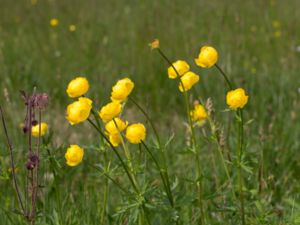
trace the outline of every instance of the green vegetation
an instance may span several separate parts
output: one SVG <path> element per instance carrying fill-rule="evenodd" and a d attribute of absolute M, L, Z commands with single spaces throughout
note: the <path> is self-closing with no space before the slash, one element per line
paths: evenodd
<path fill-rule="evenodd" d="M 168 65 L 155 50 L 150 50 L 148 44 L 155 38 L 160 39 L 160 47 L 172 62 L 178 59 L 186 60 L 193 71 L 200 75 L 200 81 L 190 92 L 190 103 L 201 96 L 201 100 L 211 99 L 215 113 L 213 119 L 224 132 L 223 154 L 232 162 L 226 161 L 233 184 L 234 195 L 238 196 L 237 175 L 234 160 L 236 152 L 236 134 L 234 113 L 228 111 L 225 99 L 227 86 L 216 68 L 204 69 L 196 66 L 194 59 L 198 55 L 200 47 L 206 44 L 214 46 L 219 52 L 218 63 L 236 85 L 244 88 L 249 96 L 249 102 L 244 111 L 245 127 L 245 146 L 243 171 L 244 181 L 246 224 L 267 224 L 295 225 L 300 224 L 300 106 L 300 29 L 299 0 L 243 1 L 196 1 L 163 0 L 155 1 L 51 0 L 12 1 L 0 0 L 0 104 L 4 110 L 9 134 L 14 147 L 18 180 L 24 194 L 27 153 L 26 138 L 20 127 L 26 112 L 19 90 L 30 92 L 36 87 L 37 92 L 47 92 L 50 97 L 50 104 L 43 113 L 43 120 L 48 123 L 51 131 L 44 137 L 41 152 L 41 186 L 38 203 L 36 224 L 66 225 L 73 224 L 148 224 L 139 220 L 141 206 L 132 191 L 129 181 L 113 151 L 101 141 L 99 134 L 87 123 L 71 126 L 65 118 L 66 107 L 72 100 L 65 94 L 68 81 L 79 75 L 87 77 L 91 86 L 87 96 L 93 100 L 96 109 L 109 102 L 111 87 L 117 80 L 128 76 L 135 82 L 135 88 L 131 95 L 149 114 L 158 130 L 162 143 L 166 145 L 165 153 L 175 205 L 171 207 L 155 164 L 147 152 L 134 145 L 129 145 L 133 157 L 132 161 L 146 202 L 144 211 L 152 224 L 174 224 L 177 217 L 179 224 L 199 224 L 198 194 L 196 188 L 194 154 L 188 146 L 189 140 L 184 97 L 178 90 L 178 84 L 167 77 Z M 210 128 L 210 121 L 200 128 L 196 128 L 196 136 L 201 148 L 201 161 L 203 189 L 202 195 L 205 214 L 205 224 L 241 224 L 239 203 L 233 196 L 221 160 L 215 135 Z M 0 224 L 29 224 L 18 213 L 20 209 L 12 182 L 10 160 L 2 125 L 0 131 Z M 163 162 L 157 147 L 154 132 L 144 116 L 132 102 L 128 101 L 123 116 L 131 122 L 143 122 L 147 128 L 146 142 L 153 154 Z M 64 155 L 69 144 L 77 144 L 85 149 L 84 161 L 76 167 L 67 167 Z M 49 22 L 53 18 L 58 18 L 59 25 L 53 28 Z M 76 31 L 70 31 L 69 25 L 76 25 Z M 117 184 L 110 180 L 107 176 L 114 178 Z"/>

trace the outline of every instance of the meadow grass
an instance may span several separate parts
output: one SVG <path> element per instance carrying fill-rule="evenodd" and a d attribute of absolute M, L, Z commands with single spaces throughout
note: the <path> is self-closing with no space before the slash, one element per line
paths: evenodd
<path fill-rule="evenodd" d="M 21 178 L 26 156 L 25 141 L 20 126 L 26 113 L 18 90 L 32 91 L 35 86 L 39 92 L 47 92 L 50 96 L 50 104 L 43 116 L 53 132 L 52 142 L 43 147 L 42 156 L 47 163 L 43 164 L 45 186 L 39 195 L 37 224 L 102 224 L 134 224 L 135 208 L 116 185 L 109 181 L 109 189 L 104 189 L 108 181 L 103 172 L 96 170 L 107 167 L 105 157 L 111 160 L 110 174 L 128 189 L 128 182 L 113 153 L 99 142 L 99 135 L 90 129 L 87 123 L 71 127 L 65 118 L 65 108 L 70 102 L 65 91 L 68 82 L 77 75 L 84 75 L 90 80 L 91 88 L 88 95 L 98 107 L 109 101 L 110 89 L 117 79 L 128 76 L 136 83 L 132 95 L 147 111 L 158 129 L 163 143 L 170 141 L 166 149 L 167 159 L 177 210 L 166 207 L 167 199 L 160 191 L 161 181 L 152 161 L 144 161 L 147 153 L 140 153 L 133 156 L 147 197 L 154 198 L 148 209 L 152 224 L 173 224 L 169 219 L 180 213 L 180 224 L 196 224 L 198 215 L 196 208 L 196 194 L 192 188 L 196 165 L 191 163 L 192 155 L 186 146 L 187 138 L 184 99 L 178 90 L 177 83 L 168 79 L 166 70 L 169 65 L 155 52 L 150 50 L 148 44 L 154 38 L 159 38 L 161 47 L 171 60 L 183 59 L 189 62 L 194 72 L 200 74 L 200 81 L 191 92 L 194 99 L 198 96 L 205 100 L 210 97 L 214 103 L 216 121 L 223 125 L 228 137 L 235 136 L 234 124 L 228 127 L 229 121 L 234 121 L 234 116 L 226 110 L 226 85 L 216 68 L 207 70 L 197 67 L 193 62 L 203 44 L 213 45 L 219 52 L 219 64 L 236 84 L 245 88 L 250 97 L 245 113 L 246 159 L 248 163 L 245 174 L 247 193 L 247 224 L 300 224 L 300 175 L 300 122 L 299 118 L 300 58 L 299 41 L 300 7 L 298 0 L 280 1 L 201 1 L 166 1 L 101 1 L 91 0 L 85 1 L 23 0 L 16 3 L 6 0 L 0 0 L 0 101 L 6 116 L 9 132 L 15 148 L 19 171 Z M 221 197 L 230 195 L 230 189 L 216 189 L 227 179 L 216 150 L 216 144 L 212 141 L 208 122 L 203 129 L 198 129 L 196 133 L 201 145 L 201 161 L 204 177 L 204 198 L 208 224 L 240 224 L 239 215 L 233 200 Z M 9 156 L 1 128 L 0 157 L 1 180 L 0 185 L 0 224 L 27 224 L 16 212 L 18 206 L 11 180 Z M 66 147 L 75 141 L 87 150 L 82 164 L 74 168 L 66 167 L 64 156 Z M 134 105 L 128 101 L 124 116 L 134 122 L 146 120 Z M 107 214 L 103 214 L 104 191 L 108 192 Z M 154 136 L 149 126 L 147 141 L 152 149 Z M 57 18 L 60 24 L 54 28 L 49 25 L 50 18 Z M 235 146 L 235 139 L 228 138 L 227 146 Z M 72 24 L 76 25 L 76 32 L 70 32 L 68 27 Z M 139 152 L 138 147 L 133 147 L 133 151 Z M 281 22 L 279 26 L 274 21 Z M 236 174 L 232 172 L 234 180 Z"/>

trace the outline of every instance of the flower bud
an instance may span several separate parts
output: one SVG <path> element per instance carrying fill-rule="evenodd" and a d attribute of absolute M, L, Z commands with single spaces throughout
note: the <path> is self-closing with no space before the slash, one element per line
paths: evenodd
<path fill-rule="evenodd" d="M 80 147 L 77 145 L 70 145 L 70 146 L 65 154 L 66 164 L 70 166 L 75 166 L 79 164 L 82 160 L 84 155 L 84 149 Z"/>
<path fill-rule="evenodd" d="M 88 80 L 84 77 L 78 77 L 69 82 L 66 92 L 67 92 L 68 96 L 72 98 L 79 97 L 85 94 L 89 89 L 89 84 Z"/>
<path fill-rule="evenodd" d="M 138 124 L 133 124 L 127 127 L 126 132 L 126 137 L 129 142 L 133 144 L 138 144 L 145 140 L 146 134 L 146 129 L 144 125 L 140 123 L 136 123 Z"/>
<path fill-rule="evenodd" d="M 178 60 L 172 64 L 174 66 L 170 66 L 168 69 L 168 77 L 171 79 L 176 79 L 179 73 L 179 76 L 181 76 L 185 74 L 185 73 L 189 71 L 190 67 L 188 63 L 186 61 L 180 60 Z M 175 67 L 176 71 L 174 69 Z"/>
<path fill-rule="evenodd" d="M 228 104 L 229 108 L 235 110 L 239 108 L 243 108 L 247 103 L 248 101 L 248 97 L 245 92 L 245 90 L 241 88 L 237 88 L 237 89 L 230 91 L 227 93 L 226 98 L 227 106 Z"/>
<path fill-rule="evenodd" d="M 199 57 L 195 59 L 195 63 L 199 66 L 205 68 L 209 68 L 213 66 L 217 62 L 218 58 L 218 53 L 216 49 L 210 46 L 203 46 L 200 50 L 200 52 L 198 56 Z"/>

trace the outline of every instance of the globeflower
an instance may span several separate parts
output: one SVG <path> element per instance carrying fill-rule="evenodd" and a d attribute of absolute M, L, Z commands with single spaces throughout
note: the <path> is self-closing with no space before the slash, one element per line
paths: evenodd
<path fill-rule="evenodd" d="M 67 119 L 70 123 L 72 125 L 77 124 L 84 121 L 89 117 L 91 109 L 92 109 L 92 100 L 91 100 L 88 98 L 84 97 L 80 97 L 78 100 L 72 103 L 67 106 Z"/>
<path fill-rule="evenodd" d="M 171 79 L 176 79 L 178 75 L 177 76 L 177 71 L 180 77 L 181 76 L 185 74 L 185 73 L 189 71 L 190 67 L 188 63 L 186 61 L 180 60 L 178 60 L 172 64 L 174 66 L 170 66 L 168 69 L 168 77 Z M 174 69 L 175 67 L 176 71 Z"/>
<path fill-rule="evenodd" d="M 207 117 L 207 113 L 203 105 L 202 105 L 198 103 L 199 104 L 195 104 L 194 110 L 191 111 L 190 114 L 192 118 L 193 121 L 195 122 L 199 122 L 204 121 Z"/>
<path fill-rule="evenodd" d="M 128 123 L 126 120 L 125 122 L 123 121 L 119 118 L 116 118 L 110 121 L 105 125 L 105 129 L 107 132 L 107 133 L 111 135 L 112 134 L 117 134 L 121 132 L 126 129 L 126 128 L 128 124 Z"/>
<path fill-rule="evenodd" d="M 59 20 L 55 18 L 52 18 L 50 21 L 50 26 L 54 27 L 58 26 L 59 22 Z"/>
<path fill-rule="evenodd" d="M 111 98 L 112 101 L 117 101 L 121 102 L 127 99 L 128 96 L 132 91 L 134 87 L 134 83 L 128 78 L 124 78 L 122 79 L 117 81 L 117 83 L 112 87 Z"/>
<path fill-rule="evenodd" d="M 80 147 L 77 145 L 70 145 L 70 146 L 65 154 L 66 164 L 73 167 L 77 165 L 82 161 L 84 153 L 84 149 Z"/>
<path fill-rule="evenodd" d="M 146 134 L 146 129 L 144 125 L 140 123 L 136 123 L 138 124 L 133 124 L 127 127 L 126 132 L 126 137 L 129 142 L 133 144 L 138 144 L 145 140 Z"/>
<path fill-rule="evenodd" d="M 66 91 L 69 97 L 73 98 L 81 96 L 85 94 L 89 89 L 89 84 L 88 80 L 84 77 L 78 77 L 69 82 L 68 86 Z"/>
<path fill-rule="evenodd" d="M 199 80 L 200 79 L 198 75 L 190 71 L 184 74 L 184 75 L 180 77 L 181 81 L 179 84 L 179 90 L 182 92 L 190 90 L 194 84 L 196 84 Z M 182 86 L 183 84 L 183 88 Z"/>
<path fill-rule="evenodd" d="M 115 117 L 119 115 L 121 111 L 122 107 L 120 103 L 118 102 L 111 102 L 107 104 L 100 109 L 99 114 L 100 118 L 104 121 L 102 122 L 107 122 L 111 120 Z"/>
<path fill-rule="evenodd" d="M 115 147 L 119 146 L 120 142 L 121 144 L 121 139 L 120 134 L 109 134 L 109 140 L 111 144 Z"/>
<path fill-rule="evenodd" d="M 203 46 L 200 50 L 200 52 L 198 56 L 199 57 L 195 59 L 195 63 L 199 66 L 205 68 L 209 68 L 213 66 L 217 62 L 218 58 L 218 53 L 216 49 L 210 46 Z"/>
<path fill-rule="evenodd" d="M 235 110 L 239 108 L 243 108 L 247 103 L 248 101 L 248 97 L 245 92 L 245 90 L 241 88 L 237 88 L 237 89 L 229 91 L 226 96 L 226 101 L 229 108 Z"/>
<path fill-rule="evenodd" d="M 48 127 L 47 123 L 43 122 L 42 123 L 32 126 L 32 130 L 31 132 L 33 137 L 36 137 L 43 136 L 47 133 L 48 129 Z M 39 129 L 41 129 L 41 133 L 39 133 Z"/>

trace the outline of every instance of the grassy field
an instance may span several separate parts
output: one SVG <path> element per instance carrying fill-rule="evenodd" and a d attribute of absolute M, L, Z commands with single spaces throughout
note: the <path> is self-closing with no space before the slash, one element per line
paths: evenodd
<path fill-rule="evenodd" d="M 66 88 L 70 80 L 79 75 L 87 77 L 91 86 L 87 96 L 93 99 L 96 109 L 108 102 L 112 86 L 117 80 L 127 76 L 134 81 L 135 87 L 132 95 L 147 111 L 157 128 L 163 143 L 167 143 L 166 155 L 175 202 L 175 208 L 170 207 L 155 165 L 145 153 L 140 152 L 138 146 L 130 146 L 137 177 L 146 199 L 150 199 L 144 212 L 152 224 L 174 224 L 178 215 L 178 224 L 199 224 L 198 198 L 194 187 L 196 167 L 193 161 L 194 156 L 188 148 L 189 137 L 186 126 L 187 121 L 183 96 L 178 90 L 178 84 L 167 77 L 168 65 L 155 50 L 150 50 L 148 44 L 155 38 L 160 39 L 160 47 L 172 62 L 178 59 L 186 60 L 193 71 L 200 75 L 200 81 L 190 93 L 190 103 L 200 96 L 205 100 L 211 97 L 215 110 L 214 118 L 224 128 L 227 138 L 226 149 L 235 154 L 235 143 L 234 115 L 226 110 L 225 98 L 227 87 L 216 68 L 204 69 L 196 66 L 194 62 L 200 47 L 207 44 L 215 47 L 219 53 L 218 63 L 236 85 L 246 88 L 250 100 L 244 111 L 245 125 L 245 160 L 247 166 L 244 172 L 246 224 L 270 224 L 293 225 L 300 224 L 300 75 L 300 4 L 298 0 L 211 1 L 197 0 L 186 1 L 172 0 L 149 1 L 57 0 L 21 0 L 17 3 L 9 0 L 0 0 L 0 104 L 4 110 L 9 133 L 14 146 L 18 180 L 24 193 L 27 151 L 26 139 L 20 126 L 24 119 L 26 111 L 19 91 L 32 92 L 35 86 L 38 92 L 47 92 L 50 97 L 50 103 L 43 115 L 44 120 L 48 123 L 52 134 L 50 143 L 43 145 L 41 154 L 42 187 L 39 196 L 36 224 L 70 225 L 75 224 L 148 224 L 138 219 L 142 209 L 133 195 L 123 193 L 101 170 L 111 161 L 110 175 L 127 190 L 131 190 L 129 182 L 116 157 L 107 145 L 101 144 L 100 136 L 86 123 L 71 127 L 65 117 L 66 106 L 71 102 L 66 93 Z M 205 220 L 204 224 L 241 224 L 238 201 L 231 197 L 225 174 L 216 149 L 216 145 L 211 139 L 211 131 L 208 123 L 196 130 L 197 139 L 200 144 Z M 12 181 L 10 159 L 2 126 L 0 132 L 0 224 L 29 224 L 18 212 L 19 207 Z M 131 122 L 144 122 L 147 128 L 147 143 L 158 158 L 160 153 L 154 147 L 154 134 L 145 118 L 133 104 L 128 102 L 123 116 Z M 65 163 L 64 155 L 67 147 L 75 142 L 85 148 L 84 161 L 76 167 L 68 167 Z M 233 162 L 229 165 L 231 178 L 234 184 L 237 176 Z M 51 27 L 49 23 L 52 18 L 58 18 L 59 26 Z M 77 27 L 73 32 L 68 29 L 71 24 Z M 234 193 L 239 193 L 234 185 Z"/>

